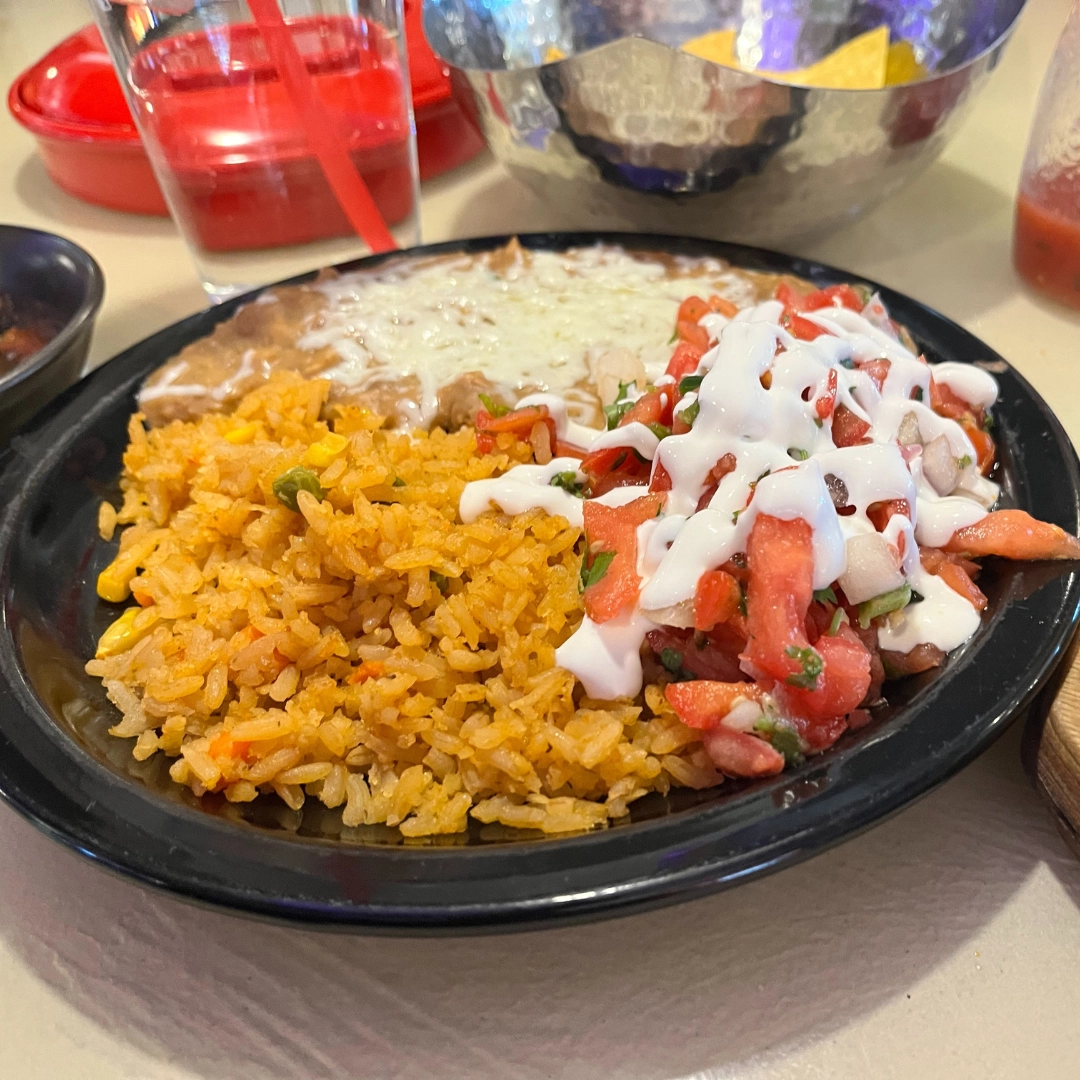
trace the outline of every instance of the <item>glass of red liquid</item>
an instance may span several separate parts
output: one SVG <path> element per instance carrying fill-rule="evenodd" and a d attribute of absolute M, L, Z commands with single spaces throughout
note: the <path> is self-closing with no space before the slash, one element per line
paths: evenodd
<path fill-rule="evenodd" d="M 295 60 L 291 79 L 281 77 L 282 50 L 267 38 L 264 1 L 258 25 L 244 0 L 93 0 L 97 19 L 171 213 L 187 242 L 208 295 L 217 302 L 275 280 L 370 253 L 373 247 L 359 235 L 326 171 L 325 142 L 331 135 L 340 166 L 356 170 L 393 242 L 405 247 L 419 241 L 418 171 L 404 32 L 403 0 L 276 0 L 288 35 L 284 52 Z M 313 130 L 321 121 L 322 157 Z"/>
<path fill-rule="evenodd" d="M 1062 37 L 1053 56 L 1041 90 L 1025 159 L 1017 202 L 1014 241 L 1014 263 L 1022 278 L 1054 300 L 1080 309 L 1080 3 L 1074 5 Z"/>

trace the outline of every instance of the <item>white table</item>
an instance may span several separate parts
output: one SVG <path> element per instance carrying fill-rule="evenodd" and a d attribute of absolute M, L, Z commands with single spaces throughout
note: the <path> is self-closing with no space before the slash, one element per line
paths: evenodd
<path fill-rule="evenodd" d="M 929 797 L 875 830 L 795 868 L 715 897 L 661 911 L 592 925 L 504 937 L 412 940 L 334 936 L 265 925 L 195 908 L 114 878 L 53 843 L 5 808 L 0 808 L 0 1076 L 21 1080 L 421 1078 L 488 1080 L 673 1080 L 678 1077 L 979 1078 L 1080 1076 L 1080 873 L 1021 771 L 1016 730 Z M 911 293 L 964 324 L 1011 360 L 1051 402 L 1075 440 L 1080 436 L 1079 319 L 1024 292 L 1009 264 L 1012 200 L 1038 83 L 1067 11 L 1067 0 L 1032 0 L 998 73 L 945 157 L 907 191 L 855 226 L 800 251 Z M 104 267 L 109 287 L 92 355 L 95 362 L 204 304 L 200 288 L 171 223 L 101 211 L 68 198 L 49 183 L 27 135 L 0 116 L 0 219 L 55 230 L 86 246 Z M 425 191 L 425 238 L 578 226 L 571 208 L 545 208 L 487 158 Z M 0 1 L 0 85 L 87 18 L 83 0 Z"/>

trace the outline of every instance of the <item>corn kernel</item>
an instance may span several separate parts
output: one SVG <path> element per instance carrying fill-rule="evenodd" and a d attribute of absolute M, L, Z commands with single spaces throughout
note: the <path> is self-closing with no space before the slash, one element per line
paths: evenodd
<path fill-rule="evenodd" d="M 95 656 L 99 659 L 114 656 L 129 649 L 142 637 L 144 632 L 136 631 L 133 626 L 134 619 L 140 613 L 141 609 L 136 607 L 127 610 L 107 628 L 100 638 Z"/>
<path fill-rule="evenodd" d="M 235 428 L 225 433 L 224 438 L 233 445 L 241 445 L 253 443 L 259 431 L 259 424 L 255 421 Z"/>
<path fill-rule="evenodd" d="M 96 591 L 100 598 L 110 602 L 119 603 L 127 599 L 130 593 L 128 585 L 130 578 L 124 575 L 124 570 L 113 563 L 100 572 L 97 581 Z"/>
<path fill-rule="evenodd" d="M 348 439 L 336 433 L 329 433 L 320 440 L 310 445 L 304 455 L 302 464 L 323 468 L 328 466 L 344 451 L 348 444 Z"/>

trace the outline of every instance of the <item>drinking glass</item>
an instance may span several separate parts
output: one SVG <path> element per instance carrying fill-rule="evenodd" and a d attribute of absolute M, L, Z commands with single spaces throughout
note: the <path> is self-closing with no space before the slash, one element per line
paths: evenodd
<path fill-rule="evenodd" d="M 208 295 L 216 302 L 268 282 L 419 239 L 418 168 L 404 33 L 403 0 L 250 0 L 110 0 L 90 0 L 170 211 L 187 243 Z"/>

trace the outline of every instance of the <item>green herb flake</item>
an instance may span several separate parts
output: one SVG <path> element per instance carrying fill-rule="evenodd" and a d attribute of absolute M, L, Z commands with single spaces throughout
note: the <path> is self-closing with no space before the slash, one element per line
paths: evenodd
<path fill-rule="evenodd" d="M 675 343 L 678 339 L 678 330 L 677 325 L 668 341 L 668 345 Z"/>
<path fill-rule="evenodd" d="M 849 623 L 849 618 L 846 611 L 841 607 L 837 607 L 833 614 L 830 624 L 826 632 L 828 636 L 835 637 L 838 633 L 841 625 Z"/>
<path fill-rule="evenodd" d="M 697 399 L 678 414 L 680 419 L 688 426 L 692 427 L 700 412 L 700 402 Z"/>
<path fill-rule="evenodd" d="M 906 583 L 898 588 L 872 598 L 860 604 L 858 608 L 858 616 L 859 626 L 863 629 L 867 629 L 874 618 L 902 609 L 910 603 L 912 594 L 911 586 Z"/>
<path fill-rule="evenodd" d="M 855 363 L 853 359 L 849 358 L 845 358 L 840 361 L 840 365 L 846 369 L 851 370 L 855 370 Z"/>
<path fill-rule="evenodd" d="M 430 570 L 429 575 L 431 581 L 444 596 L 447 592 L 449 587 L 449 581 L 448 577 L 440 573 Z"/>
<path fill-rule="evenodd" d="M 800 673 L 789 675 L 784 679 L 786 683 L 797 688 L 812 691 L 817 689 L 818 679 L 823 670 L 823 662 L 821 657 L 812 647 L 800 648 L 796 646 L 789 646 L 785 651 L 786 655 L 799 663 L 802 669 Z"/>
<path fill-rule="evenodd" d="M 582 590 L 586 589 L 599 583 L 606 574 L 616 554 L 614 551 L 605 551 L 596 554 L 592 560 L 591 565 L 587 565 L 587 556 L 583 558 L 580 578 Z"/>
<path fill-rule="evenodd" d="M 392 482 L 392 486 L 397 487 L 402 487 L 406 486 L 406 482 L 400 477 L 395 477 Z"/>
<path fill-rule="evenodd" d="M 983 430 L 988 433 L 992 432 L 994 427 L 994 418 L 988 410 L 985 414 L 982 426 Z"/>
<path fill-rule="evenodd" d="M 962 470 L 972 465 L 972 456 L 965 454 L 958 461 L 958 467 Z"/>
<path fill-rule="evenodd" d="M 787 452 L 790 457 L 795 460 L 800 461 L 808 460 L 809 456 L 809 452 L 803 449 L 797 448 L 789 448 Z"/>
<path fill-rule="evenodd" d="M 481 402 L 489 414 L 494 418 L 498 418 L 509 414 L 512 410 L 509 406 L 496 402 L 488 395 L 482 393 L 478 395 Z"/>
<path fill-rule="evenodd" d="M 704 375 L 687 375 L 682 378 L 678 385 L 678 392 L 680 396 L 693 392 L 698 390 L 704 378 Z"/>
<path fill-rule="evenodd" d="M 815 425 L 819 428 L 823 428 L 823 420 L 819 417 L 815 415 L 814 420 Z"/>
<path fill-rule="evenodd" d="M 584 498 L 584 487 L 582 483 L 577 480 L 577 473 L 573 470 L 568 470 L 554 475 L 549 482 L 550 486 L 560 488 L 573 496 L 580 498 Z"/>
<path fill-rule="evenodd" d="M 301 466 L 297 466 L 287 471 L 273 481 L 272 486 L 273 493 L 280 502 L 293 512 L 300 512 L 296 496 L 302 490 L 312 494 L 320 503 L 327 495 L 315 473 Z"/>
<path fill-rule="evenodd" d="M 744 618 L 748 616 L 747 603 L 747 598 L 745 585 L 741 582 L 739 583 L 740 596 L 738 606 L 740 613 Z"/>
<path fill-rule="evenodd" d="M 823 589 L 813 590 L 813 599 L 818 602 L 836 604 L 837 598 L 832 586 Z"/>
<path fill-rule="evenodd" d="M 672 434 L 671 429 L 657 422 L 652 422 L 646 425 L 660 441 Z"/>
<path fill-rule="evenodd" d="M 622 467 L 622 466 L 626 461 L 629 454 L 625 450 L 617 456 L 612 465 L 610 471 L 615 471 Z"/>
<path fill-rule="evenodd" d="M 660 662 L 667 671 L 674 675 L 680 674 L 683 662 L 683 654 L 678 649 L 667 647 L 662 649 L 659 655 Z"/>
<path fill-rule="evenodd" d="M 802 750 L 802 745 L 797 732 L 792 725 L 782 720 L 763 718 L 755 723 L 754 727 L 756 731 L 764 735 L 773 748 L 784 756 L 786 767 L 792 767 L 801 765 L 805 759 Z"/>
<path fill-rule="evenodd" d="M 623 416 L 632 409 L 635 402 L 628 397 L 630 387 L 636 387 L 636 380 L 626 383 L 620 381 L 618 392 L 615 401 L 611 404 L 603 407 L 607 423 L 607 430 L 613 430 L 618 427 Z"/>
<path fill-rule="evenodd" d="M 922 387 L 915 387 L 912 397 L 914 401 L 918 402 L 922 402 L 924 399 L 924 392 Z"/>

